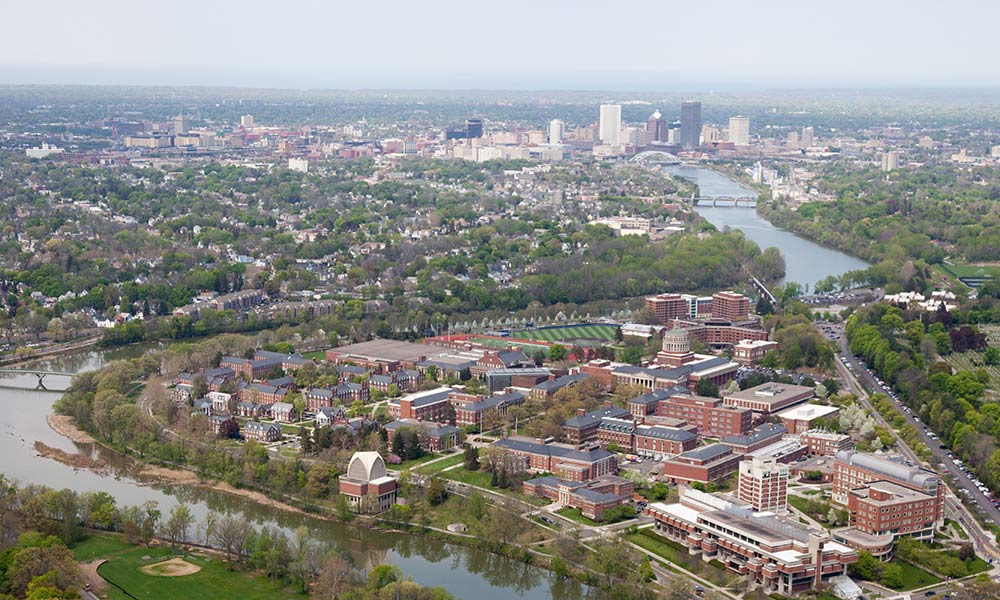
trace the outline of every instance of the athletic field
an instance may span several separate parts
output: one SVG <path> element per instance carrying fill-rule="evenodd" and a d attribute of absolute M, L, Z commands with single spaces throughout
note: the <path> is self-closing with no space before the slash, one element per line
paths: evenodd
<path fill-rule="evenodd" d="M 564 343 L 568 344 L 579 343 L 586 341 L 597 342 L 605 342 L 614 340 L 617 326 L 601 324 L 587 324 L 562 327 L 520 331 L 513 333 L 513 337 L 538 340 L 554 343 Z"/>

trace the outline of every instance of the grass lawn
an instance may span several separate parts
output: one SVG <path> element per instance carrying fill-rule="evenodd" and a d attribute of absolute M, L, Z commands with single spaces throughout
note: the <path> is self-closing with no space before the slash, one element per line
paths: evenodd
<path fill-rule="evenodd" d="M 515 332 L 514 336 L 525 339 L 540 340 L 548 342 L 559 342 L 578 339 L 593 339 L 610 341 L 614 340 L 617 327 L 611 325 L 596 324 L 582 325 Z"/>
<path fill-rule="evenodd" d="M 417 469 L 421 474 L 428 475 L 439 473 L 449 467 L 462 464 L 464 460 L 464 453 L 458 453 L 453 456 L 449 456 L 429 465 L 421 466 Z"/>
<path fill-rule="evenodd" d="M 474 472 L 467 470 L 463 465 L 456 468 L 439 473 L 443 478 L 483 488 L 538 506 L 543 506 L 550 503 L 548 499 L 540 498 L 526 495 L 520 492 L 521 488 L 519 484 L 509 489 L 504 489 L 496 488 L 491 485 L 492 475 L 486 471 L 478 471 Z"/>
<path fill-rule="evenodd" d="M 601 524 L 583 515 L 579 509 L 567 506 L 556 511 L 559 514 L 574 521 L 590 526 L 599 526 Z"/>
<path fill-rule="evenodd" d="M 399 464 L 393 465 L 387 463 L 387 468 L 401 471 L 404 469 L 413 469 L 413 468 L 442 456 L 442 454 L 434 453 L 427 453 L 420 457 L 415 459 L 404 461 Z"/>
<path fill-rule="evenodd" d="M 906 591 L 932 585 L 940 582 L 943 580 L 911 563 L 897 558 L 890 561 L 890 564 L 896 564 L 902 569 L 904 586 L 900 591 Z"/>
<path fill-rule="evenodd" d="M 689 555 L 687 547 L 658 535 L 649 529 L 643 529 L 634 534 L 626 535 L 626 539 L 645 549 L 652 554 L 694 573 L 716 585 L 727 586 L 739 576 L 718 565 L 718 561 L 712 561 L 717 564 L 703 562 L 700 557 Z"/>
<path fill-rule="evenodd" d="M 199 572 L 179 577 L 164 577 L 145 574 L 140 569 L 145 566 L 156 563 L 173 555 L 169 547 L 149 547 L 129 545 L 111 536 L 91 536 L 71 548 L 77 560 L 109 559 L 99 570 L 100 575 L 140 600 L 168 600 L 176 598 L 197 598 L 201 600 L 227 600 L 234 597 L 243 600 L 275 600 L 306 596 L 291 588 L 276 588 L 267 578 L 227 570 L 223 561 L 216 556 L 185 555 L 183 559 L 202 568 Z M 127 596 L 113 586 L 108 587 L 107 599 L 112 600 L 128 600 Z"/>
<path fill-rule="evenodd" d="M 325 359 L 325 350 L 316 350 L 313 351 L 302 353 L 303 358 L 308 359 L 306 360 L 321 359 L 319 360 Z"/>

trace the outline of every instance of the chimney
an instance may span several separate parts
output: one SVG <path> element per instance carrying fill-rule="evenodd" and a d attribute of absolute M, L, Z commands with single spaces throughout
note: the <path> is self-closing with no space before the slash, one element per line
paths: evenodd
<path fill-rule="evenodd" d="M 604 403 L 604 408 L 612 408 L 613 406 L 613 402 L 610 400 L 605 400 Z"/>
<path fill-rule="evenodd" d="M 586 412 L 585 409 L 581 408 L 578 408 L 576 412 L 576 415 L 579 416 L 585 416 Z"/>

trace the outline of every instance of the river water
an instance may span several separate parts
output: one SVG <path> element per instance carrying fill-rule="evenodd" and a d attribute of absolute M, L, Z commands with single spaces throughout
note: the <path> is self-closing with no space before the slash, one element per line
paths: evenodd
<path fill-rule="evenodd" d="M 776 227 L 758 215 L 755 208 L 696 206 L 695 210 L 707 220 L 720 229 L 725 227 L 742 230 L 746 236 L 763 249 L 774 246 L 778 248 L 785 259 L 786 275 L 783 281 L 794 281 L 806 286 L 808 291 L 814 290 L 815 283 L 830 275 L 840 275 L 849 271 L 869 268 L 869 263 L 833 249 L 825 247 Z M 728 177 L 710 169 L 684 165 L 673 165 L 663 167 L 668 174 L 692 181 L 698 185 L 702 196 L 757 196 L 756 191 Z"/>
<path fill-rule="evenodd" d="M 500 600 L 510 598 L 566 600 L 589 597 L 590 590 L 575 581 L 558 581 L 548 571 L 491 553 L 406 534 L 388 533 L 281 512 L 232 495 L 205 489 L 141 484 L 130 475 L 126 461 L 114 453 L 88 444 L 76 444 L 52 431 L 45 421 L 60 393 L 0 388 L 0 402 L 4 408 L 0 415 L 0 473 L 24 483 L 35 483 L 58 489 L 67 488 L 80 492 L 105 491 L 116 497 L 119 506 L 141 504 L 150 500 L 156 501 L 164 515 L 179 502 L 187 503 L 198 521 L 191 541 L 204 542 L 203 521 L 208 512 L 239 514 L 259 527 L 266 525 L 290 532 L 303 525 L 331 547 L 350 554 L 358 567 L 371 568 L 384 562 L 398 566 L 406 576 L 423 585 L 444 587 L 457 598 L 481 600 Z M 99 368 L 108 361 L 138 356 L 146 348 L 132 347 L 119 350 L 86 352 L 50 360 L 43 365 L 55 371 L 77 372 Z M 104 475 L 78 469 L 38 456 L 33 447 L 36 440 L 64 450 L 100 456 L 112 466 L 114 474 Z M 0 385 L 34 387 L 37 380 L 32 376 L 5 376 L 0 376 Z M 66 388 L 67 378 L 48 376 L 44 383 L 53 388 Z"/>

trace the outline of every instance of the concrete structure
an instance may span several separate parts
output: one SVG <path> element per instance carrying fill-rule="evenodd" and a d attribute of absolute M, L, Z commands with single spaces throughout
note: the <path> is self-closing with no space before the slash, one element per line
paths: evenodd
<path fill-rule="evenodd" d="M 748 146 L 750 138 L 749 132 L 750 130 L 750 122 L 749 117 L 741 116 L 734 116 L 729 118 L 728 135 L 729 141 L 733 142 L 735 146 Z"/>
<path fill-rule="evenodd" d="M 736 471 L 741 460 L 742 456 L 733 452 L 730 447 L 722 444 L 711 444 L 683 453 L 664 461 L 661 473 L 661 477 L 672 483 L 684 483 L 699 482 L 705 484 L 727 478 Z"/>
<path fill-rule="evenodd" d="M 788 466 L 773 458 L 753 459 L 741 461 L 739 467 L 738 497 L 740 501 L 751 506 L 755 510 L 759 512 L 765 511 L 786 512 L 787 508 L 787 492 L 789 473 Z"/>
<path fill-rule="evenodd" d="M 548 129 L 548 143 L 552 145 L 557 145 L 561 144 L 564 133 L 564 125 L 562 121 L 558 119 L 554 119 L 550 121 Z"/>
<path fill-rule="evenodd" d="M 388 475 L 384 461 L 377 452 L 355 452 L 350 461 L 346 474 L 339 478 L 340 493 L 345 496 L 355 512 L 370 513 L 383 512 L 396 503 L 397 488 L 397 481 Z"/>
<path fill-rule="evenodd" d="M 620 137 L 622 125 L 621 112 L 621 105 L 601 105 L 600 110 L 599 133 L 599 139 L 602 144 L 611 145 L 616 145 L 620 143 Z"/>
<path fill-rule="evenodd" d="M 680 144 L 684 150 L 692 150 L 700 147 L 700 136 L 702 128 L 701 117 L 701 103 L 697 101 L 684 101 L 681 106 Z"/>
<path fill-rule="evenodd" d="M 723 399 L 724 405 L 750 409 L 757 415 L 768 416 L 788 407 L 801 403 L 814 396 L 815 390 L 811 387 L 780 383 L 769 382 L 744 390 L 726 394 Z"/>
<path fill-rule="evenodd" d="M 703 560 L 717 559 L 729 569 L 764 587 L 765 591 L 788 595 L 811 589 L 818 589 L 834 578 L 844 575 L 849 564 L 857 561 L 857 553 L 849 547 L 832 540 L 829 533 L 768 513 L 755 513 L 750 509 L 695 490 L 682 489 L 679 503 L 673 504 L 654 503 L 649 505 L 646 512 L 654 518 L 656 533 L 687 546 L 692 554 L 700 555 Z"/>
<path fill-rule="evenodd" d="M 898 168 L 899 168 L 899 151 L 889 150 L 882 153 L 881 160 L 881 170 L 884 172 L 889 172 Z"/>
<path fill-rule="evenodd" d="M 828 420 L 837 418 L 840 412 L 839 408 L 831 406 L 812 404 L 801 404 L 792 408 L 777 413 L 777 417 L 781 420 L 782 424 L 786 427 L 789 433 L 798 434 L 804 433 L 814 428 L 814 423 L 820 419 L 824 419 Z"/>

